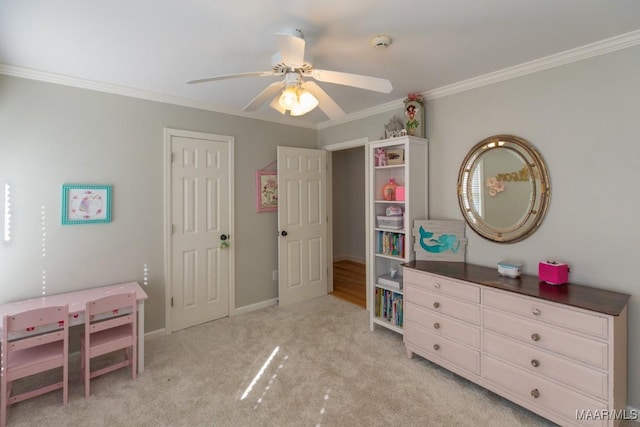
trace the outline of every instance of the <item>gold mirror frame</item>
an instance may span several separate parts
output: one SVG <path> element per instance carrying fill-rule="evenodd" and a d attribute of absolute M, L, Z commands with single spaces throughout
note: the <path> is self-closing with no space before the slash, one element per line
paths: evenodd
<path fill-rule="evenodd" d="M 539 227 L 548 209 L 550 196 L 550 182 L 548 172 L 542 157 L 529 141 L 512 135 L 495 135 L 482 140 L 471 149 L 465 158 L 459 171 L 457 187 L 459 205 L 465 220 L 474 231 L 484 238 L 498 243 L 513 243 L 527 238 Z M 484 175 L 485 163 L 493 162 L 495 166 L 498 155 L 508 155 L 513 160 L 519 160 L 522 166 L 512 171 L 507 164 L 505 171 L 495 172 L 495 168 L 490 173 L 490 178 Z M 504 203 L 498 212 L 507 219 L 505 224 L 497 224 L 498 221 L 487 221 L 485 216 L 489 205 L 496 205 L 500 199 Z M 509 203 L 506 194 L 518 197 L 519 203 Z M 509 216 L 517 218 L 509 221 Z"/>

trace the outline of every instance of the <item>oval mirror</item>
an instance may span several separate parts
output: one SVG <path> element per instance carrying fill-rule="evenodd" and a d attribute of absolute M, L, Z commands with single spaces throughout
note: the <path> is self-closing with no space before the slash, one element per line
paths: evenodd
<path fill-rule="evenodd" d="M 540 154 L 527 140 L 511 135 L 495 135 L 487 138 L 475 145 L 466 156 L 459 171 L 458 182 L 458 196 L 460 208 L 466 221 L 473 230 L 486 239 L 503 243 L 511 243 L 524 239 L 533 233 L 540 225 L 548 208 L 550 193 L 549 177 L 546 166 Z"/>

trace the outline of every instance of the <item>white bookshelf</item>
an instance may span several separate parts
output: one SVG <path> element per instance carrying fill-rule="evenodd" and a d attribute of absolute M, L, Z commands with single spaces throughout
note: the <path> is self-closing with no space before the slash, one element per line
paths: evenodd
<path fill-rule="evenodd" d="M 401 264 L 415 259 L 413 248 L 412 226 L 414 219 L 427 219 L 428 211 L 428 140 L 421 138 L 408 136 L 372 142 L 368 145 L 370 164 L 369 171 L 369 193 L 368 219 L 370 236 L 369 241 L 368 287 L 370 294 L 370 327 L 372 331 L 379 325 L 402 334 L 402 329 L 404 306 L 403 288 L 398 289 L 378 284 L 378 277 L 389 273 L 391 268 L 397 268 L 399 277 L 403 274 Z M 404 213 L 402 228 L 389 228 L 379 225 L 377 216 L 385 216 L 386 209 L 391 206 L 400 206 Z M 375 152 L 378 147 L 387 150 L 402 150 L 404 159 L 402 164 L 375 166 Z M 384 200 L 382 190 L 392 177 L 398 186 L 405 186 L 405 200 Z M 386 240 L 388 244 L 384 244 L 382 240 Z"/>

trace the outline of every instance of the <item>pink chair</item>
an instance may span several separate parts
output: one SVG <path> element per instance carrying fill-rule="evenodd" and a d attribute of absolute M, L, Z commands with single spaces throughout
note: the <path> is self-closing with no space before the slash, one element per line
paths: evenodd
<path fill-rule="evenodd" d="M 1 379 L 0 406 L 0 423 L 2 427 L 6 426 L 7 414 L 7 409 L 9 405 L 37 396 L 59 389 L 63 389 L 63 405 L 68 403 L 68 305 L 63 306 L 45 307 L 26 311 L 12 315 L 4 315 L 2 333 L 2 366 L 3 374 Z M 51 384 L 16 395 L 11 396 L 12 386 L 13 381 L 47 371 L 62 366 L 63 376 L 62 381 Z"/>
<path fill-rule="evenodd" d="M 87 302 L 85 314 L 85 331 L 81 339 L 81 376 L 84 382 L 85 397 L 90 396 L 90 379 L 125 367 L 130 366 L 132 379 L 136 378 L 137 357 L 136 320 L 137 309 L 136 292 L 124 294 L 115 294 Z M 124 360 L 94 371 L 90 370 L 91 359 L 120 350 L 124 350 Z"/>

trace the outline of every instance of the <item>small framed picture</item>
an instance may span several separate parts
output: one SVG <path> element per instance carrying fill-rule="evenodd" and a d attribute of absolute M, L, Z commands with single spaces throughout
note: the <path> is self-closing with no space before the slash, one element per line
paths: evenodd
<path fill-rule="evenodd" d="M 111 210 L 112 188 L 110 185 L 80 185 L 64 184 L 62 191 L 62 224 L 67 225 L 101 223 L 106 223 L 111 222 Z"/>
<path fill-rule="evenodd" d="M 404 150 L 402 149 L 387 149 L 386 153 L 387 159 L 387 164 L 390 165 L 397 165 L 404 164 Z"/>
<path fill-rule="evenodd" d="M 277 175 L 277 171 L 258 170 L 256 173 L 256 196 L 257 212 L 262 212 L 277 211 L 278 207 L 278 196 Z"/>

